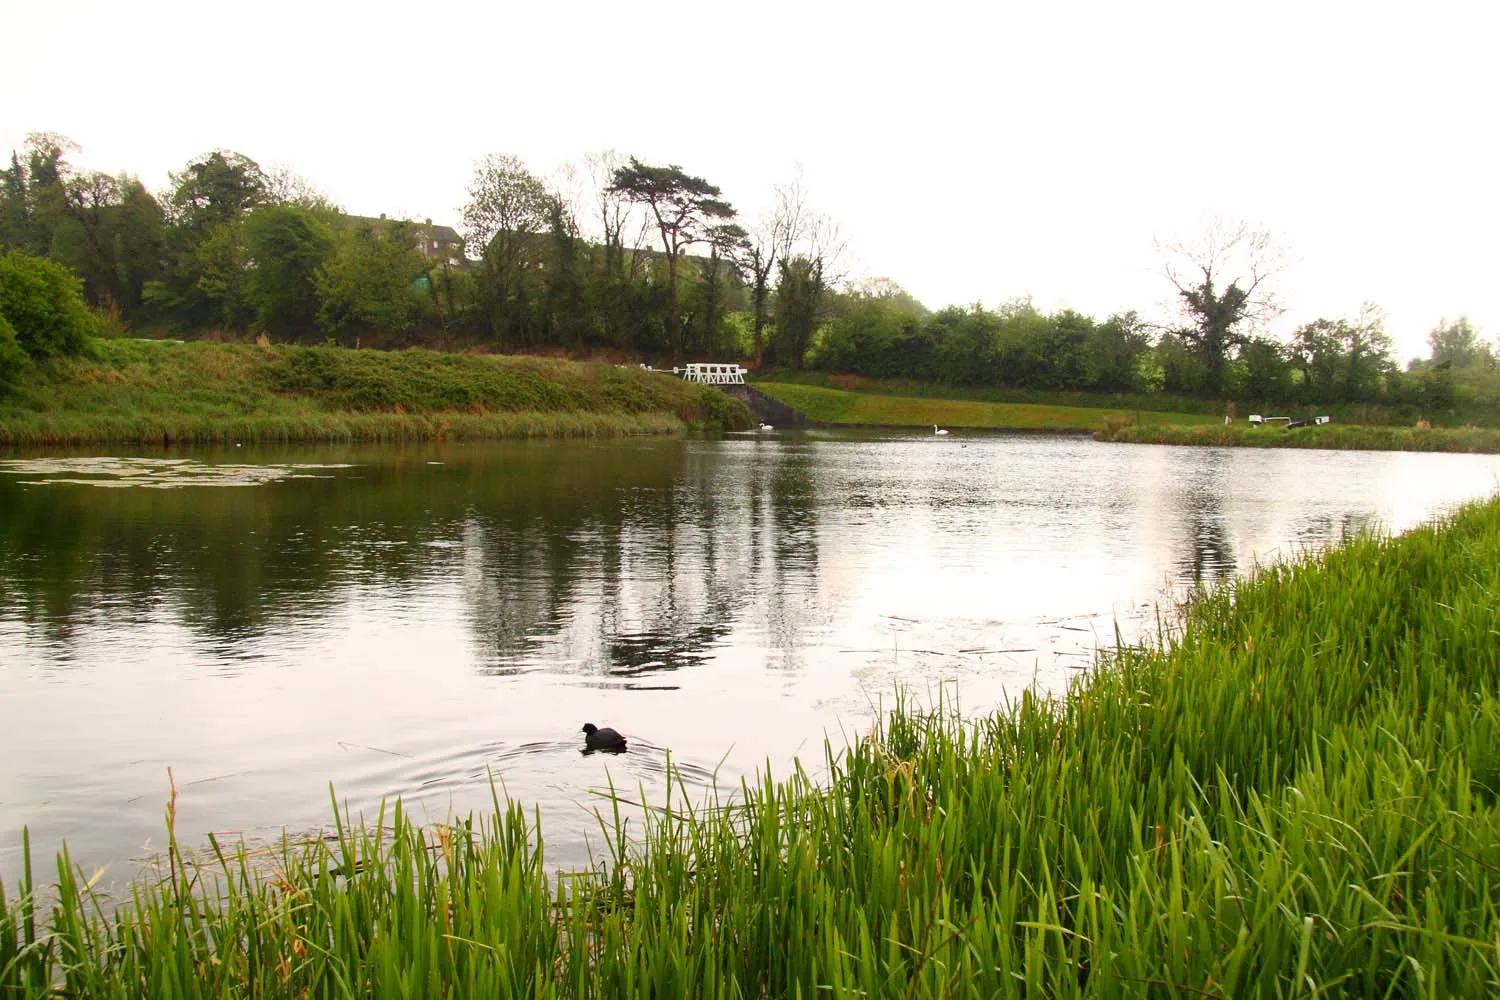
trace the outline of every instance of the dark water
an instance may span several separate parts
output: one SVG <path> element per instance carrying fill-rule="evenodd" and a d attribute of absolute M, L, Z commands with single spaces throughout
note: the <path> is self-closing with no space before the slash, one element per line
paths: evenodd
<path fill-rule="evenodd" d="M 0 878 L 14 886 L 23 824 L 44 858 L 65 837 L 79 864 L 123 870 L 161 845 L 169 766 L 179 787 L 178 831 L 191 842 L 211 831 L 254 839 L 318 830 L 330 817 L 329 783 L 355 813 L 395 795 L 433 820 L 490 804 L 491 776 L 504 794 L 540 806 L 552 864 L 585 863 L 599 788 L 660 792 L 669 756 L 692 790 L 729 789 L 767 764 L 780 773 L 799 754 L 817 771 L 825 738 L 860 733 L 900 682 L 926 698 L 944 690 L 978 713 L 1031 685 L 1056 691 L 1088 663 L 1096 644 L 1152 627 L 1154 606 L 1176 592 L 1336 538 L 1369 521 L 1395 531 L 1498 488 L 1500 458 L 1469 456 L 1152 448 L 1043 437 L 882 436 L 819 433 L 722 439 L 172 453 L 173 458 L 0 461 Z M 616 726 L 633 741 L 626 756 L 581 755 L 583 721 Z"/>

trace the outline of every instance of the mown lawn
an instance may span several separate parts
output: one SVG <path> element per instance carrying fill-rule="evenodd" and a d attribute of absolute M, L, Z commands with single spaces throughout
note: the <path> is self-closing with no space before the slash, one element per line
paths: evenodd
<path fill-rule="evenodd" d="M 810 420 L 821 423 L 903 427 L 940 426 L 952 429 L 1050 429 L 1088 432 L 1102 427 L 1107 419 L 1130 420 L 1137 416 L 1134 410 L 1027 403 L 1012 403 L 868 394 L 792 383 L 756 382 L 756 388 L 804 413 Z M 1152 421 L 1184 425 L 1222 423 L 1222 416 L 1186 413 L 1152 413 Z"/>

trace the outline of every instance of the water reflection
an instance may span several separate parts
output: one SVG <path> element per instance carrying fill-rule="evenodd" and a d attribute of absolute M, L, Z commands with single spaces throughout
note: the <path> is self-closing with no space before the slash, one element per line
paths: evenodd
<path fill-rule="evenodd" d="M 1183 553 L 1174 560 L 1178 577 L 1198 585 L 1210 585 L 1234 574 L 1237 568 L 1226 509 L 1231 452 L 1225 449 L 1209 449 L 1202 454 L 1184 479 L 1180 481 L 1171 513 L 1173 521 L 1181 527 Z"/>
<path fill-rule="evenodd" d="M 86 864 L 133 856 L 158 833 L 168 765 L 178 777 L 183 834 L 317 829 L 326 815 L 329 781 L 359 810 L 395 793 L 432 812 L 488 806 L 491 782 L 545 813 L 551 858 L 562 865 L 585 860 L 593 789 L 660 790 L 669 758 L 693 788 L 731 793 L 756 768 L 820 756 L 823 735 L 857 733 L 899 682 L 924 695 L 957 691 L 966 710 L 985 711 L 1030 684 L 1057 691 L 1088 664 L 1096 646 L 1152 626 L 1155 601 L 1375 523 L 1397 529 L 1494 488 L 1500 464 L 1494 457 L 1226 451 L 1100 445 L 1081 439 L 927 437 L 816 432 L 739 439 L 201 452 L 169 465 L 119 460 L 0 467 L 0 761 L 0 877 L 12 885 L 23 823 L 41 845 L 65 836 Z M 580 755 L 585 718 L 622 729 L 632 752 L 614 759 Z M 43 479 L 100 480 L 129 481 L 113 488 Z"/>

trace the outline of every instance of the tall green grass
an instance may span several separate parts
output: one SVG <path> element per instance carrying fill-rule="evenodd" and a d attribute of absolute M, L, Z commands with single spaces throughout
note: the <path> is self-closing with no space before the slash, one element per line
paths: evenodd
<path fill-rule="evenodd" d="M 604 851 L 595 870 L 558 874 L 547 868 L 540 826 L 517 805 L 497 801 L 491 814 L 433 830 L 416 827 L 397 807 L 364 825 L 337 816 L 331 840 L 284 846 L 272 873 L 214 843 L 201 866 L 171 842 L 164 880 L 138 884 L 128 901 L 102 901 L 59 857 L 57 902 L 39 913 L 30 875 L 0 923 L 0 995 L 117 997 L 539 996 L 544 997 L 1483 997 L 1500 991 L 1500 498 L 1391 541 L 1366 537 L 1194 597 L 1157 642 L 1113 654 L 1057 701 L 1026 695 L 999 715 L 968 724 L 946 709 L 903 702 L 862 741 L 828 753 L 829 779 L 816 783 L 804 769 L 747 784 L 734 803 L 690 805 L 677 785 L 628 836 L 619 809 L 603 809 Z"/>
<path fill-rule="evenodd" d="M 389 352 L 332 348 L 99 340 L 86 357 L 55 359 L 32 369 L 0 404 L 0 445 L 78 444 L 95 442 L 366 441 L 453 438 L 607 435 L 680 431 L 685 427 L 745 428 L 751 425 L 750 412 L 738 401 L 716 390 L 636 368 L 517 356 L 459 355 L 420 350 Z"/>
<path fill-rule="evenodd" d="M 1489 428 L 1407 428 L 1382 426 L 1350 426 L 1335 424 L 1304 427 L 1289 431 L 1277 426 L 1254 427 L 1244 423 L 1188 427 L 1164 424 L 1139 425 L 1124 421 L 1113 420 L 1106 423 L 1093 434 L 1096 440 L 1131 443 L 1264 448 L 1278 447 L 1356 450 L 1385 450 L 1482 453 L 1500 453 L 1500 430 Z"/>

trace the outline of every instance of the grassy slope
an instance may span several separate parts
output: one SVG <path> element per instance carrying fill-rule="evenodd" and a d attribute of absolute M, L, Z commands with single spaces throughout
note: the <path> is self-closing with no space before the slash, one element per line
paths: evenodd
<path fill-rule="evenodd" d="M 920 427 L 936 424 L 952 428 L 1015 429 L 1058 429 L 1088 431 L 1101 427 L 1107 418 L 1130 418 L 1134 411 L 1092 407 L 878 395 L 797 384 L 757 381 L 756 387 L 806 414 L 812 420 L 823 423 Z M 1222 418 L 1206 414 L 1153 414 L 1153 418 L 1187 425 L 1214 422 Z"/>
<path fill-rule="evenodd" d="M 766 374 L 767 381 L 850 390 L 866 394 L 1087 407 L 1146 413 L 1193 413 L 1223 417 L 1224 400 L 1156 393 L 1109 393 L 1005 387 L 957 387 L 915 380 L 817 372 L 779 372 Z M 1448 411 L 1429 412 L 1413 404 L 1330 403 L 1304 404 L 1240 401 L 1236 407 L 1242 415 L 1259 410 L 1302 419 L 1329 413 L 1338 424 L 1407 427 L 1426 417 L 1436 426 L 1500 427 L 1500 367 L 1492 369 L 1463 369 L 1453 372 L 1454 404 Z"/>
<path fill-rule="evenodd" d="M 618 817 L 602 819 L 611 854 L 599 871 L 552 879 L 521 805 L 459 827 L 422 831 L 402 817 L 287 850 L 273 879 L 230 856 L 220 870 L 234 890 L 220 898 L 174 853 L 175 879 L 143 887 L 134 901 L 102 924 L 64 860 L 60 907 L 50 915 L 16 907 L 0 924 L 0 994 L 36 997 L 61 978 L 69 995 L 101 997 L 400 995 L 626 997 L 1480 997 L 1500 991 L 1500 499 L 1392 541 L 1364 537 L 1193 600 L 1172 646 L 1121 651 L 1056 703 L 1028 697 L 997 717 L 967 726 L 941 715 L 899 710 L 877 734 L 832 757 L 831 787 L 816 787 L 801 773 L 748 787 L 739 806 L 690 812 L 669 800 L 625 865 Z"/>
<path fill-rule="evenodd" d="M 0 444 L 161 441 L 163 434 L 180 441 L 263 440 L 280 441 L 611 434 L 680 431 L 684 425 L 749 426 L 749 411 L 722 393 L 630 367 L 586 364 L 528 357 L 448 354 L 419 350 L 391 352 L 322 348 L 106 340 L 95 342 L 92 357 L 55 360 L 34 370 L 12 395 L 0 401 Z"/>
<path fill-rule="evenodd" d="M 1386 450 L 1500 453 L 1500 430 L 1489 428 L 1410 428 L 1332 425 L 1299 428 L 1289 431 L 1276 427 L 1255 428 L 1241 423 L 1227 426 L 1222 424 L 1192 427 L 1152 425 L 1105 426 L 1093 435 L 1099 440 L 1134 443 L 1267 448 L 1278 447 L 1356 450 Z"/>

